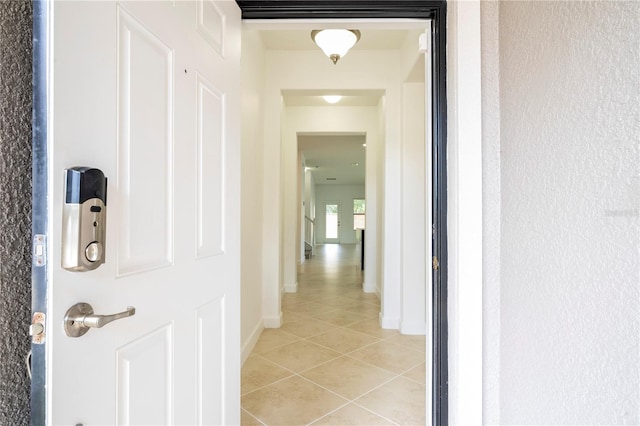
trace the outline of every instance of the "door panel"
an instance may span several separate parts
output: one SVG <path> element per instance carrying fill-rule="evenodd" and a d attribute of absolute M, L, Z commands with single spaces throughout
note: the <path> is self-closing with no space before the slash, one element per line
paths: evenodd
<path fill-rule="evenodd" d="M 173 368 L 171 363 L 172 341 L 172 328 L 170 324 L 143 336 L 116 350 L 117 398 L 117 416 L 118 424 L 170 424 L 172 417 L 172 386 Z"/>
<path fill-rule="evenodd" d="M 240 13 L 234 1 L 52 2 L 53 121 L 49 165 L 52 194 L 50 202 L 50 279 L 48 290 L 47 423 L 53 424 L 239 424 L 239 235 L 239 109 Z M 106 263 L 94 271 L 70 272 L 60 268 L 63 169 L 78 165 L 100 168 L 108 178 Z M 78 302 L 90 303 L 97 314 L 112 314 L 134 305 L 137 313 L 76 338 L 67 337 L 61 325 L 67 308 Z"/>
<path fill-rule="evenodd" d="M 119 245 L 117 253 L 118 276 L 167 266 L 172 263 L 172 223 L 173 201 L 172 193 L 173 133 L 174 100 L 172 87 L 174 66 L 172 49 L 121 7 L 117 7 L 118 43 L 118 70 L 117 113 L 119 125 L 117 168 L 118 187 L 122 194 L 118 200 L 119 209 L 118 216 Z"/>
<path fill-rule="evenodd" d="M 197 1 L 197 28 L 202 36 L 219 55 L 224 57 L 224 48 L 225 44 L 224 40 L 225 34 L 225 18 L 224 14 L 216 4 L 214 1 Z"/>
<path fill-rule="evenodd" d="M 198 108 L 197 112 L 198 128 L 198 148 L 197 169 L 198 205 L 197 212 L 198 238 L 197 251 L 198 257 L 202 257 L 220 254 L 224 252 L 223 228 L 224 224 L 224 209 L 223 188 L 225 140 L 223 119 L 225 111 L 224 95 L 214 85 L 198 75 L 197 79 L 198 89 Z"/>
<path fill-rule="evenodd" d="M 224 352 L 224 336 L 222 331 L 224 327 L 219 326 L 224 323 L 224 298 L 218 298 L 200 307 L 196 312 L 197 330 L 197 392 L 196 399 L 198 418 L 198 424 L 224 424 L 224 404 L 223 406 L 225 388 L 223 381 L 223 375 L 225 363 Z"/>

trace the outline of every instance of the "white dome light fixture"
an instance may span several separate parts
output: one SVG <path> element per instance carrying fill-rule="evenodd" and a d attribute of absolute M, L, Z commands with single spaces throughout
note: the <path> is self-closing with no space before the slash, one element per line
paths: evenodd
<path fill-rule="evenodd" d="M 342 96 L 338 95 L 324 95 L 323 98 L 326 102 L 330 104 L 334 104 L 338 102 L 342 99 Z"/>
<path fill-rule="evenodd" d="M 313 30 L 311 33 L 311 38 L 323 51 L 332 61 L 335 65 L 339 59 L 343 57 L 356 43 L 360 38 L 360 30 L 332 29 L 326 29 L 324 30 Z"/>

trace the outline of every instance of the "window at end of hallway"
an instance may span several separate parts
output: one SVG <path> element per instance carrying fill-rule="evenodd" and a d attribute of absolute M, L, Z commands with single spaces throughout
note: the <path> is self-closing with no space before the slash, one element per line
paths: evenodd
<path fill-rule="evenodd" d="M 353 219 L 354 226 L 354 230 L 361 229 L 365 228 L 365 199 L 353 199 L 353 209 L 354 221 Z"/>

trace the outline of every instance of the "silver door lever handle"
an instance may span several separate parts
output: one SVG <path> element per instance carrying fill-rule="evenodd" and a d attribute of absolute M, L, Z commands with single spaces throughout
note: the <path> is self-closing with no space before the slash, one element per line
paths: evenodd
<path fill-rule="evenodd" d="M 107 324 L 116 320 L 128 317 L 135 315 L 135 308 L 130 306 L 124 312 L 108 315 L 95 315 L 91 304 L 81 302 L 74 305 L 65 313 L 64 324 L 65 333 L 70 337 L 79 337 L 87 333 L 90 328 L 100 328 Z"/>

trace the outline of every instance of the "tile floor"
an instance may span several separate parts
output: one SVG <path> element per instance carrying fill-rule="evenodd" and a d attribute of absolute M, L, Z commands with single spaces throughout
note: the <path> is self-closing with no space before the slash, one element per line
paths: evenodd
<path fill-rule="evenodd" d="M 317 247 L 317 254 L 300 267 L 298 273 L 298 293 L 285 293 L 282 300 L 283 324 L 280 329 L 265 329 L 254 349 L 242 368 L 241 399 L 243 425 L 425 425 L 425 336 L 404 336 L 395 331 L 381 329 L 378 324 L 379 300 L 376 295 L 363 293 L 358 246 L 329 244 Z"/>

